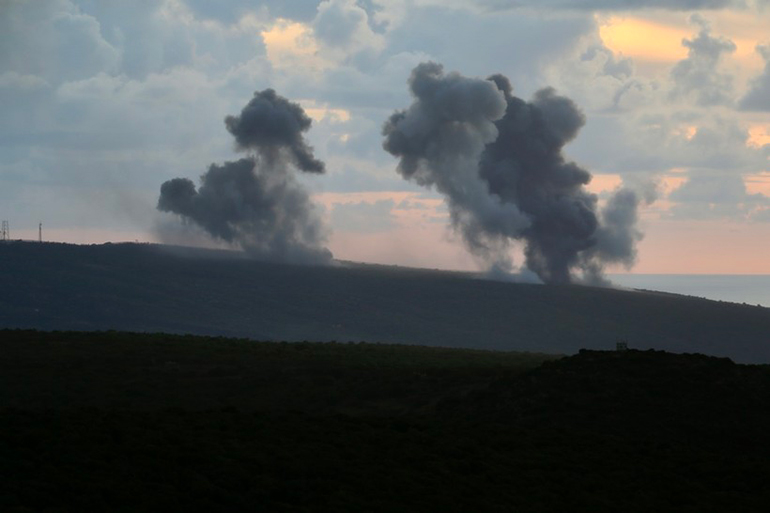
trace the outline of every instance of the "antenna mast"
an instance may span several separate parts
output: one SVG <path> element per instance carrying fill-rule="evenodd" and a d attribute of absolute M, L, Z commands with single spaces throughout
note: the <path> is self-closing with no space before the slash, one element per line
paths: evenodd
<path fill-rule="evenodd" d="M 2 221 L 2 226 L 0 229 L 0 240 L 5 241 L 11 240 L 10 239 L 9 223 L 6 219 Z"/>
<path fill-rule="evenodd" d="M 38 241 L 42 243 L 42 222 L 40 222 L 39 225 L 39 237 Z"/>

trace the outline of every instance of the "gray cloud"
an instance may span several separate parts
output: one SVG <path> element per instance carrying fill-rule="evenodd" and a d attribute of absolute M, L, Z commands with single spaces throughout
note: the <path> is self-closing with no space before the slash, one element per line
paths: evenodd
<path fill-rule="evenodd" d="M 588 47 L 586 51 L 580 56 L 580 60 L 585 62 L 600 58 L 604 61 L 601 70 L 601 74 L 613 77 L 617 79 L 622 80 L 629 78 L 633 73 L 633 61 L 629 58 L 619 58 L 609 49 L 599 44 L 595 44 Z"/>
<path fill-rule="evenodd" d="M 742 110 L 759 111 L 770 111 L 770 45 L 758 45 L 756 49 L 765 61 L 765 66 L 763 72 L 758 76 L 752 80 L 750 88 L 746 94 L 740 101 L 739 106 Z"/>
<path fill-rule="evenodd" d="M 119 73 L 134 79 L 142 79 L 153 73 L 161 73 L 167 70 L 182 67 L 200 68 L 202 64 L 207 68 L 220 74 L 236 65 L 265 54 L 265 49 L 259 31 L 241 26 L 239 17 L 250 11 L 257 11 L 256 21 L 267 17 L 259 7 L 247 2 L 212 2 L 205 0 L 199 3 L 210 5 L 210 11 L 222 13 L 223 18 L 211 18 L 175 0 L 140 1 L 126 0 L 111 0 L 107 2 L 87 0 L 72 0 L 80 11 L 96 19 L 103 38 L 119 52 Z M 210 19 L 215 19 L 218 23 L 212 23 Z M 289 2 L 293 5 L 299 2 Z"/>
<path fill-rule="evenodd" d="M 676 64 L 671 72 L 671 77 L 674 83 L 674 87 L 671 92 L 671 98 L 675 99 L 690 96 L 694 97 L 697 104 L 703 106 L 710 106 L 731 103 L 733 85 L 732 76 L 719 72 L 717 68 L 724 55 L 735 52 L 736 46 L 731 40 L 721 37 L 713 37 L 708 24 L 701 16 L 693 15 L 690 19 L 701 27 L 697 36 L 692 39 L 684 39 L 682 43 L 688 50 L 688 56 Z"/>
<path fill-rule="evenodd" d="M 240 149 L 254 152 L 253 156 L 220 165 L 212 164 L 202 177 L 199 189 L 189 178 L 175 178 L 162 184 L 157 207 L 159 211 L 177 213 L 183 220 L 200 226 L 211 236 L 241 248 L 257 258 L 297 263 L 322 263 L 331 260 L 331 254 L 324 246 L 327 233 L 306 191 L 296 180 L 291 171 L 292 165 L 310 173 L 321 173 L 324 169 L 323 163 L 317 160 L 301 134 L 310 128 L 310 120 L 299 105 L 292 103 L 269 89 L 255 94 L 239 116 L 226 116 L 226 127 L 235 137 Z"/>
<path fill-rule="evenodd" d="M 491 70 L 504 72 L 516 85 L 516 96 L 528 99 L 541 84 L 551 84 L 591 114 L 579 137 L 566 147 L 566 153 L 591 172 L 620 174 L 625 181 L 667 174 L 672 168 L 711 169 L 725 175 L 750 177 L 767 169 L 770 144 L 763 149 L 746 144 L 745 126 L 762 120 L 748 114 L 695 106 L 699 94 L 693 89 L 673 103 L 667 100 L 671 77 L 657 81 L 640 60 L 636 73 L 630 73 L 630 62 L 602 47 L 593 8 L 719 8 L 728 2 L 648 2 L 592 1 L 496 2 L 501 7 L 517 5 L 531 8 L 494 11 L 480 8 L 482 0 L 334 1 L 351 8 L 340 15 L 355 15 L 346 34 L 322 33 L 319 0 L 251 2 L 247 1 L 167 0 L 153 2 L 129 0 L 0 0 L 0 169 L 4 177 L 3 196 L 12 215 L 53 226 L 54 219 L 74 231 L 85 225 L 104 231 L 130 229 L 140 234 L 150 229 L 154 218 L 125 224 L 122 206 L 82 199 L 114 190 L 135 189 L 157 201 L 159 183 L 197 169 L 205 173 L 207 163 L 233 160 L 231 136 L 217 125 L 223 113 L 237 114 L 255 89 L 276 88 L 287 96 L 315 102 L 314 107 L 346 109 L 351 119 L 343 123 L 320 122 L 302 134 L 312 142 L 314 156 L 325 161 L 332 172 L 321 181 L 310 175 L 297 180 L 304 186 L 349 192 L 367 190 L 425 190 L 390 171 L 394 157 L 381 150 L 380 126 L 396 106 L 410 105 L 404 79 L 418 62 L 436 60 L 479 77 Z M 276 27 L 277 17 L 305 22 L 304 42 L 316 43 L 324 65 L 310 81 L 306 70 L 276 66 L 267 57 L 261 32 Z M 366 10 L 368 27 L 382 42 L 375 50 L 360 52 L 351 34 L 365 25 L 357 7 Z M 767 71 L 757 77 L 739 105 L 746 110 L 762 110 Z M 676 216 L 697 218 L 705 204 L 683 196 L 678 198 Z M 285 147 L 276 152 L 293 167 L 296 159 Z M 158 212 L 154 216 L 179 226 L 178 217 Z M 268 158 L 258 154 L 255 168 L 260 174 Z M 699 114 L 689 122 L 677 116 L 683 112 Z M 754 16 L 766 16 L 752 0 Z M 603 225 L 601 207 L 596 209 L 599 226 Z M 197 194 L 202 184 L 192 175 Z M 688 39 L 697 40 L 697 28 Z"/>
<path fill-rule="evenodd" d="M 758 214 L 770 205 L 770 198 L 758 193 L 752 194 L 748 193 L 742 177 L 738 174 L 732 174 L 706 169 L 691 169 L 688 173 L 688 179 L 680 186 L 669 194 L 668 199 L 676 203 L 669 213 L 670 218 L 701 219 L 759 220 Z"/>
<path fill-rule="evenodd" d="M 770 222 L 770 206 L 765 207 L 765 208 L 758 210 L 752 215 L 751 220 L 755 222 Z"/>
<path fill-rule="evenodd" d="M 325 0 L 318 5 L 318 13 L 312 24 L 314 35 L 322 44 L 330 48 L 343 50 L 355 53 L 362 50 L 371 45 L 377 45 L 380 38 L 371 28 L 367 11 L 357 4 L 355 0 Z"/>
<path fill-rule="evenodd" d="M 185 4 L 197 15 L 203 18 L 215 20 L 226 23 L 235 23 L 243 14 L 265 8 L 273 17 L 277 17 L 306 22 L 312 20 L 315 15 L 320 0 L 262 0 L 258 3 L 251 0 L 230 0 L 223 2 L 212 0 L 184 0 Z"/>
<path fill-rule="evenodd" d="M 409 82 L 414 101 L 408 109 L 393 114 L 383 128 L 384 148 L 399 159 L 398 171 L 405 178 L 427 187 L 435 187 L 447 199 L 453 228 L 459 232 L 470 251 L 482 259 L 493 269 L 511 268 L 507 251 L 514 240 L 524 241 L 527 267 L 546 282 L 565 283 L 574 280 L 572 270 L 583 269 L 588 279 L 597 280 L 605 263 L 633 264 L 635 243 L 639 236 L 634 227 L 639 199 L 629 189 L 618 192 L 601 215 L 597 214 L 597 198 L 583 188 L 591 179 L 590 173 L 564 158 L 561 148 L 575 137 L 586 119 L 572 101 L 548 89 L 538 91 L 531 103 L 514 96 L 508 79 L 500 74 L 486 80 L 467 78 L 455 73 L 445 74 L 439 64 L 425 62 L 414 69 Z"/>
<path fill-rule="evenodd" d="M 540 67 L 575 47 L 582 38 L 596 30 L 596 21 L 590 12 L 561 12 L 549 15 L 531 10 L 504 12 L 476 12 L 467 8 L 449 9 L 436 6 L 411 10 L 402 23 L 388 34 L 388 49 L 392 52 L 417 53 L 439 62 L 452 69 L 465 69 L 468 74 L 481 75 L 493 68 L 515 79 L 519 88 L 535 89 L 538 82 L 537 75 Z"/>
<path fill-rule="evenodd" d="M 330 192 L 339 192 L 348 193 L 366 191 L 399 191 L 420 192 L 419 187 L 399 179 L 390 172 L 387 176 L 359 170 L 349 165 L 344 165 L 340 171 L 334 172 L 329 172 L 323 183 L 323 190 Z"/>
<path fill-rule="evenodd" d="M 348 47 L 353 41 L 353 37 L 359 26 L 367 23 L 367 14 L 363 9 L 356 7 L 354 3 L 342 1 L 333 1 L 329 0 L 319 4 L 318 14 L 313 23 L 314 34 L 322 42 L 333 47 Z"/>
<path fill-rule="evenodd" d="M 395 203 L 391 200 L 382 200 L 374 202 L 365 202 L 336 204 L 331 212 L 331 223 L 334 227 L 336 231 L 363 232 L 370 233 L 380 231 L 386 231 L 394 227 L 394 222 L 392 213 Z"/>
<path fill-rule="evenodd" d="M 84 13 L 74 4 L 66 0 L 40 0 L 35 2 L 15 1 L 0 1 L 0 69 L 4 72 L 12 71 L 21 74 L 41 77 L 51 84 L 87 77 L 105 70 L 116 71 L 120 61 L 120 51 L 105 40 L 101 33 L 99 20 Z"/>
<path fill-rule="evenodd" d="M 770 145 L 761 148 L 748 144 L 749 134 L 742 119 L 723 109 L 710 109 L 682 107 L 676 109 L 667 104 L 649 106 L 649 115 L 630 112 L 592 115 L 580 137 L 569 146 L 570 154 L 596 172 L 604 174 L 620 174 L 625 182 L 644 180 L 667 174 L 673 169 L 698 169 L 711 170 L 718 174 L 744 176 L 752 175 L 767 169 L 767 157 L 770 153 Z"/>
<path fill-rule="evenodd" d="M 626 10 L 659 9 L 678 11 L 721 9 L 732 7 L 745 7 L 745 2 L 738 0 L 541 0 L 537 1 L 529 0 L 481 0 L 481 5 L 494 9 L 501 9 L 521 7 L 536 7 L 558 9 L 597 10 L 612 10 L 621 11 Z"/>

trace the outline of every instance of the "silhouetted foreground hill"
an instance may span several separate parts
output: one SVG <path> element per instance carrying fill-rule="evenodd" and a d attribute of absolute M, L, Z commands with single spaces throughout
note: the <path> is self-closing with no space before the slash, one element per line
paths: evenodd
<path fill-rule="evenodd" d="M 128 409 L 151 409 L 175 407 L 199 410 L 230 408 L 282 411 L 301 411 L 314 414 L 361 413 L 372 415 L 415 413 L 432 408 L 443 396 L 455 397 L 500 378 L 521 372 L 559 356 L 530 353 L 516 353 L 357 343 L 281 343 L 189 336 L 111 332 L 47 332 L 2 330 L 0 336 L 0 406 L 41 409 L 86 407 Z"/>
<path fill-rule="evenodd" d="M 586 351 L 560 360 L 540 355 L 365 344 L 285 344 L 175 336 L 114 333 L 48 333 L 0 331 L 0 511 L 320 511 L 423 512 L 428 511 L 765 512 L 770 499 L 770 367 L 738 365 L 726 359 L 651 351 L 605 352 Z"/>
<path fill-rule="evenodd" d="M 564 353 L 575 353 L 579 348 L 610 349 L 620 339 L 627 339 L 631 347 L 727 356 L 741 362 L 770 362 L 770 309 L 660 293 L 638 292 L 575 286 L 547 286 L 478 280 L 466 274 L 360 264 L 341 265 L 337 267 L 308 267 L 273 264 L 244 259 L 238 253 L 136 244 L 110 244 L 95 246 L 13 242 L 0 244 L 0 260 L 4 265 L 0 278 L 0 327 L 16 328 L 143 331 L 233 336 L 264 340 L 374 341 L 423 345 Z"/>

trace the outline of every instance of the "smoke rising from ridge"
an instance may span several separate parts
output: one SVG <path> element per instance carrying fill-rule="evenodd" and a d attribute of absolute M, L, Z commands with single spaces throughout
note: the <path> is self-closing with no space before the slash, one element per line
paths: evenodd
<path fill-rule="evenodd" d="M 512 270 L 509 249 L 516 240 L 524 244 L 525 266 L 546 283 L 567 283 L 578 280 L 602 284 L 605 264 L 633 265 L 636 256 L 635 245 L 642 235 L 635 227 L 640 199 L 636 192 L 626 189 L 617 190 L 600 212 L 597 197 L 583 187 L 591 181 L 590 172 L 563 158 L 562 147 L 576 137 L 586 118 L 572 101 L 549 88 L 538 91 L 530 103 L 516 97 L 507 78 L 501 75 L 493 75 L 486 80 L 465 77 L 457 73 L 445 73 L 441 65 L 431 62 L 418 65 L 410 76 L 409 85 L 414 101 L 408 109 L 394 113 L 383 126 L 384 149 L 399 158 L 398 172 L 406 179 L 440 191 L 447 200 L 452 226 L 462 237 L 468 249 L 492 270 Z"/>
<path fill-rule="evenodd" d="M 311 173 L 324 173 L 324 164 L 314 156 L 303 135 L 311 126 L 311 120 L 299 105 L 279 96 L 271 88 L 256 93 L 238 116 L 226 116 L 225 123 L 227 130 L 235 137 L 238 150 L 250 153 L 247 157 L 219 165 L 213 163 L 202 177 L 199 188 L 188 178 L 175 178 L 162 184 L 157 207 L 160 211 L 178 214 L 184 221 L 197 225 L 213 237 L 227 242 L 258 258 L 297 263 L 323 263 L 331 260 L 332 254 L 325 246 L 327 231 L 307 192 L 296 180 L 293 169 Z"/>
<path fill-rule="evenodd" d="M 310 128 L 312 121 L 299 104 L 293 103 L 278 95 L 271 88 L 257 93 L 242 110 L 240 116 L 226 116 L 225 123 L 227 130 L 235 137 L 238 149 L 246 151 L 251 150 L 257 151 L 266 162 L 271 163 L 278 159 L 289 159 L 302 171 L 313 173 L 324 173 L 325 169 L 324 163 L 314 157 L 310 146 L 306 143 L 302 134 Z"/>

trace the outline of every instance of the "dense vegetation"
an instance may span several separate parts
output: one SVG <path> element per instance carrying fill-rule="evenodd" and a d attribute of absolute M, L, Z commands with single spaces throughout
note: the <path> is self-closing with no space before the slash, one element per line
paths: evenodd
<path fill-rule="evenodd" d="M 592 288 L 580 286 L 548 286 L 496 282 L 458 273 L 355 264 L 324 267 L 289 266 L 246 260 L 240 253 L 137 244 L 111 244 L 92 246 L 40 243 L 10 242 L 0 244 L 0 260 L 5 266 L 0 278 L 0 327 L 54 330 L 115 330 L 232 336 L 264 340 L 365 341 L 572 354 L 581 348 L 611 349 L 619 339 L 627 339 L 632 347 L 727 356 L 743 363 L 770 363 L 770 309 L 668 294 Z"/>
<path fill-rule="evenodd" d="M 583 351 L 571 357 L 371 344 L 261 343 L 246 340 L 118 333 L 54 333 L 3 331 L 0 342 L 0 511 L 140 511 L 144 510 L 269 511 L 642 511 L 765 511 L 770 499 L 770 441 L 770 370 L 763 366 L 737 365 L 726 359 L 648 351 L 608 352 Z"/>

